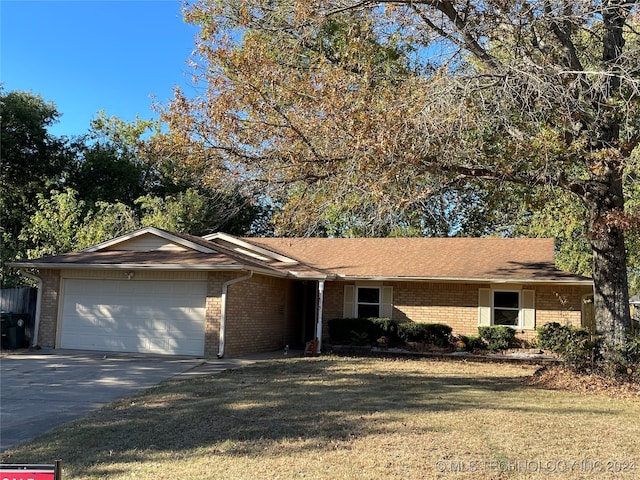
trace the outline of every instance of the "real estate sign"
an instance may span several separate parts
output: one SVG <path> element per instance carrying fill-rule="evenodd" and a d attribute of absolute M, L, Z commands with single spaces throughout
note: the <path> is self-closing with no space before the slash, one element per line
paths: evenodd
<path fill-rule="evenodd" d="M 0 480 L 62 480 L 61 473 L 61 461 L 57 461 L 53 464 L 0 464 Z"/>

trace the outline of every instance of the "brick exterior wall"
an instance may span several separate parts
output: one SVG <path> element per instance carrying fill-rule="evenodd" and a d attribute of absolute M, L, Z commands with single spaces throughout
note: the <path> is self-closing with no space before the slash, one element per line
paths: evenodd
<path fill-rule="evenodd" d="M 325 282 L 323 309 L 323 336 L 328 339 L 328 329 L 327 322 L 332 319 L 343 318 L 344 288 L 345 283 L 341 282 Z"/>
<path fill-rule="evenodd" d="M 204 350 L 205 356 L 212 357 L 218 355 L 219 339 L 219 333 L 222 302 L 222 287 L 225 282 L 237 277 L 245 275 L 228 272 L 216 273 L 218 272 L 212 272 L 208 274 L 207 285 L 206 312 L 205 327 L 205 346 Z"/>
<path fill-rule="evenodd" d="M 57 325 L 59 306 L 60 274 L 60 270 L 42 270 L 39 276 L 42 281 L 41 303 L 40 320 L 38 336 L 38 345 L 47 348 L 54 348 L 56 345 Z"/>
<path fill-rule="evenodd" d="M 294 281 L 255 274 L 252 278 L 229 286 L 227 300 L 227 327 L 225 341 L 225 355 L 232 356 L 255 352 L 281 349 L 287 344 L 296 345 L 303 335 L 304 314 L 299 300 L 300 290 L 294 288 Z M 478 289 L 491 287 L 487 284 L 431 283 L 426 282 L 385 282 L 384 286 L 393 286 L 393 320 L 449 324 L 453 329 L 454 334 L 477 335 L 478 319 Z M 587 286 L 537 285 L 525 287 L 535 290 L 536 327 L 552 322 L 581 325 L 583 296 L 593 293 L 591 288 Z M 42 270 L 39 275 L 42 280 L 42 300 L 38 344 L 43 347 L 56 347 L 61 279 L 61 270 Z M 223 284 L 231 279 L 244 276 L 247 272 L 209 272 L 207 279 L 205 338 L 205 356 L 215 356 L 218 352 L 219 334 Z M 343 317 L 344 283 L 327 281 L 325 285 L 323 308 L 323 341 L 328 339 L 328 320 Z M 527 340 L 535 339 L 535 330 L 518 330 L 518 337 Z M 374 285 L 383 286 L 382 281 Z M 500 288 L 510 288 L 507 284 Z M 307 337 L 314 332 L 306 332 Z"/>
<path fill-rule="evenodd" d="M 296 320 L 292 307 L 292 282 L 285 279 L 264 276 L 256 274 L 249 280 L 232 285 L 228 289 L 227 318 L 227 327 L 225 345 L 225 353 L 230 356 L 256 352 L 283 349 L 286 344 L 291 343 Z"/>
<path fill-rule="evenodd" d="M 442 323 L 451 326 L 454 334 L 471 335 L 478 335 L 478 288 L 491 288 L 488 284 L 410 282 L 384 282 L 384 286 L 393 286 L 393 319 L 401 322 L 408 321 L 430 323 Z M 565 286 L 559 285 L 526 285 L 526 289 L 535 290 L 536 328 L 551 322 L 580 326 L 582 317 L 582 301 L 584 296 L 593 293 L 590 286 Z M 324 340 L 328 339 L 328 320 L 343 317 L 344 288 L 345 282 L 328 282 L 325 288 L 325 299 L 323 321 Z M 536 338 L 536 330 L 518 330 L 517 337 L 527 341 Z M 499 287 L 508 289 L 510 285 L 506 284 Z"/>

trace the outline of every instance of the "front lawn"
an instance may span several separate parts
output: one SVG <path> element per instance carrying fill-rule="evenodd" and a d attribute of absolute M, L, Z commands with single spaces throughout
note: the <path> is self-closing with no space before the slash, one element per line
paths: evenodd
<path fill-rule="evenodd" d="M 64 461 L 64 479 L 308 479 L 551 478 L 640 478 L 640 401 L 527 387 L 523 380 L 534 372 L 536 367 L 450 361 L 325 357 L 283 359 L 220 373 L 207 378 L 166 382 L 140 395 L 119 401 L 85 418 L 65 425 L 0 457 L 4 463 L 43 463 L 60 458 Z"/>

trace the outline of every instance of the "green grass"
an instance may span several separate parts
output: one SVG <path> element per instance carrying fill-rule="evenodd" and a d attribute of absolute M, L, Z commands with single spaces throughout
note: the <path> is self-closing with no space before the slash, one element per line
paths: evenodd
<path fill-rule="evenodd" d="M 640 402 L 524 387 L 522 379 L 532 374 L 536 367 L 424 360 L 392 360 L 364 358 L 323 357 L 289 359 L 258 364 L 200 379 L 166 382 L 138 396 L 119 401 L 87 417 L 61 427 L 0 457 L 3 462 L 45 462 L 60 458 L 64 461 L 64 479 L 142 479 L 165 478 L 190 479 L 274 479 L 283 478 L 344 479 L 396 478 L 401 479 L 453 478 L 636 478 L 640 476 Z M 610 474 L 595 471 L 609 468 L 618 471 Z"/>

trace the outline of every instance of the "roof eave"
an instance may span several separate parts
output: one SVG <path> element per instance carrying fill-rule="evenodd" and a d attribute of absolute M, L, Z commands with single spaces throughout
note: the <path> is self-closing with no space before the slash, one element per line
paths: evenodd
<path fill-rule="evenodd" d="M 216 233 L 203 236 L 202 238 L 210 242 L 215 242 L 215 240 L 221 240 L 234 245 L 239 248 L 251 251 L 258 255 L 265 256 L 273 260 L 288 264 L 296 264 L 300 262 L 290 257 L 278 253 L 234 236 L 220 232 Z M 240 253 L 249 254 L 246 252 L 242 252 Z"/>
<path fill-rule="evenodd" d="M 274 269 L 262 268 L 254 265 L 238 264 L 225 264 L 221 265 L 201 264 L 168 264 L 120 263 L 67 263 L 61 262 L 57 263 L 39 262 L 7 262 L 8 267 L 21 269 L 26 268 L 42 270 L 88 270 L 92 269 L 103 270 L 127 270 L 168 271 L 194 270 L 199 271 L 251 271 L 269 276 L 283 278 L 291 277 L 292 272 L 281 271 Z M 325 279 L 325 276 L 312 275 L 308 276 L 304 275 L 296 275 L 296 278 L 305 279 Z"/>
<path fill-rule="evenodd" d="M 184 269 L 207 270 L 245 270 L 250 269 L 255 270 L 254 268 L 241 265 L 221 265 L 199 264 L 188 265 L 182 264 L 151 264 L 129 263 L 107 264 L 93 263 L 89 264 L 85 263 L 64 263 L 28 262 L 12 262 L 5 265 L 14 268 L 60 269 L 118 269 L 141 270 L 180 270 Z"/>
<path fill-rule="evenodd" d="M 502 283 L 507 284 L 552 284 L 575 285 L 593 285 L 592 279 L 555 279 L 551 278 L 543 279 L 517 278 L 500 278 L 458 277 L 431 277 L 427 276 L 421 277 L 393 276 L 359 276 L 337 275 L 337 279 L 345 281 L 381 281 L 420 282 L 435 282 L 458 283 L 487 283 L 498 284 Z"/>

